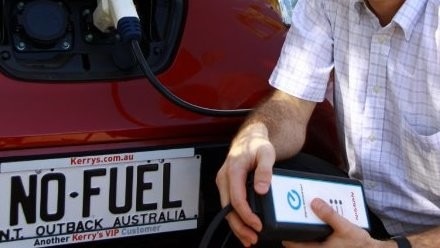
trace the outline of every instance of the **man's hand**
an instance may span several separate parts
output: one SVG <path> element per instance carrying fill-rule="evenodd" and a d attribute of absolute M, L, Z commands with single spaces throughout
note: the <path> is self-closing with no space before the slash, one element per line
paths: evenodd
<path fill-rule="evenodd" d="M 234 234 L 239 238 L 243 245 L 247 247 L 256 243 L 258 239 L 257 232 L 261 231 L 262 227 L 261 221 L 252 211 L 247 201 L 246 188 L 246 182 L 249 172 L 255 170 L 254 185 L 255 191 L 260 194 L 265 194 L 268 190 L 272 175 L 272 168 L 275 161 L 275 152 L 273 147 L 268 138 L 267 130 L 264 125 L 257 123 L 248 126 L 234 139 L 228 155 L 222 167 L 218 172 L 216 182 L 220 193 L 221 203 L 224 208 L 230 202 L 234 210 L 226 218 Z"/>
<path fill-rule="evenodd" d="M 293 242 L 283 241 L 283 246 L 289 248 L 316 248 L 314 247 L 327 248 L 363 248 L 367 247 L 371 248 L 382 247 L 397 248 L 395 241 L 381 241 L 373 239 L 366 230 L 363 229 L 352 223 L 335 212 L 332 207 L 322 200 L 317 198 L 312 201 L 311 207 L 314 212 L 321 220 L 325 222 L 333 228 L 333 232 L 324 242 Z"/>
<path fill-rule="evenodd" d="M 226 217 L 233 232 L 246 247 L 256 243 L 258 239 L 257 232 L 261 231 L 262 227 L 261 221 L 251 210 L 246 198 L 246 182 L 249 172 L 254 171 L 254 188 L 257 194 L 267 194 L 272 176 L 272 168 L 276 159 L 280 160 L 288 158 L 299 152 L 305 140 L 306 127 L 316 103 L 303 100 L 280 91 L 276 90 L 265 102 L 255 109 L 245 122 L 237 135 L 232 142 L 227 158 L 218 173 L 216 181 L 220 193 L 221 203 L 223 207 L 230 203 L 234 210 Z"/>

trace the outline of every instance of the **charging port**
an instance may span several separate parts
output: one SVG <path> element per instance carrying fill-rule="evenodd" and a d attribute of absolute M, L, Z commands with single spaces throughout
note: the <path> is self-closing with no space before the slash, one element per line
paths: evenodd
<path fill-rule="evenodd" d="M 0 24 L 0 68 L 9 75 L 20 79 L 52 81 L 68 81 L 116 79 L 138 76 L 142 75 L 130 51 L 130 46 L 121 41 L 120 37 L 116 30 L 107 30 L 103 32 L 96 27 L 93 21 L 93 13 L 97 6 L 97 0 L 24 0 L 20 1 L 10 0 L 2 0 L 0 8 L 3 20 Z M 153 0 L 149 1 L 135 0 L 134 2 L 143 28 L 142 33 L 141 48 L 152 69 L 156 73 L 166 69 L 172 59 L 178 42 L 184 14 L 184 0 Z"/>

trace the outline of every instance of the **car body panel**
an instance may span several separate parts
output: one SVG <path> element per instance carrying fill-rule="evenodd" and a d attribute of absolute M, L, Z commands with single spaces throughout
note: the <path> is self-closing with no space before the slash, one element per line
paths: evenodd
<path fill-rule="evenodd" d="M 202 156 L 200 190 L 200 228 L 194 232 L 183 232 L 159 234 L 150 239 L 140 241 L 150 247 L 173 247 L 183 239 L 189 247 L 195 247 L 202 233 L 220 206 L 218 194 L 214 181 L 216 173 L 220 167 L 226 154 L 229 142 L 245 117 L 217 117 L 195 113 L 174 104 L 160 94 L 146 78 L 129 76 L 125 79 L 76 81 L 25 81 L 0 72 L 0 162 L 38 160 L 86 155 L 97 156 L 124 152 L 162 150 L 190 147 Z M 272 90 L 267 81 L 276 63 L 288 28 L 272 8 L 273 1 L 253 0 L 191 0 L 186 2 L 185 22 L 174 58 L 167 68 L 157 74 L 163 85 L 179 97 L 190 103 L 207 108 L 227 110 L 254 108 Z M 316 155 L 336 164 L 340 163 L 332 105 L 327 100 L 317 105 L 311 120 L 304 151 Z"/>
<path fill-rule="evenodd" d="M 2 74 L 0 78 L 0 110 L 2 117 L 0 132 L 0 150 L 7 150 L 29 148 L 52 147 L 152 140 L 159 146 L 162 139 L 189 137 L 193 139 L 212 135 L 211 131 L 214 125 L 218 131 L 215 136 L 231 135 L 231 125 L 237 125 L 237 118 L 217 118 L 195 114 L 174 105 L 164 98 L 143 78 L 105 82 L 25 82 L 11 78 Z M 174 61 L 170 67 L 159 75 L 164 85 L 180 97 L 195 104 L 206 107 L 223 109 L 250 108 L 268 91 L 267 78 L 276 60 L 286 29 L 277 19 L 276 15 L 264 2 L 250 1 L 200 1 L 194 0 L 189 3 L 183 35 Z"/>

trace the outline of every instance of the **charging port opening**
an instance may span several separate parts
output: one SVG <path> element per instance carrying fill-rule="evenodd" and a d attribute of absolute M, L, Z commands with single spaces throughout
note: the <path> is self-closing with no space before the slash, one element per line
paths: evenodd
<path fill-rule="evenodd" d="M 122 43 L 116 30 L 104 33 L 97 29 L 93 23 L 93 12 L 97 5 L 96 0 L 24 0 L 20 1 L 10 0 L 1 0 L 0 12 L 3 20 L 0 24 L 0 69 L 5 73 L 13 77 L 28 80 L 61 81 L 106 80 L 117 79 L 141 76 L 142 72 L 138 68 L 129 45 Z M 154 0 L 148 1 L 134 0 L 142 26 L 143 37 L 140 44 L 145 57 L 156 74 L 165 70 L 172 60 L 179 40 L 185 11 L 184 0 Z"/>

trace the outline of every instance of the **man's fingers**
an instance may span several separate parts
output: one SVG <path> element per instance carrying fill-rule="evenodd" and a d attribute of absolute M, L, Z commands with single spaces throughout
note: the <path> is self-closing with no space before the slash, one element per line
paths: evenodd
<path fill-rule="evenodd" d="M 248 247 L 257 242 L 258 238 L 255 232 L 250 227 L 243 223 L 242 219 L 239 217 L 235 211 L 233 211 L 227 215 L 226 219 L 229 223 L 230 228 L 240 241 L 244 245 L 242 246 Z M 224 207 L 230 203 L 232 204 L 230 199 L 229 184 L 227 179 L 228 178 L 224 176 L 225 170 L 219 170 L 216 180 L 217 186 L 220 192 L 220 198 L 222 207 Z"/>
<path fill-rule="evenodd" d="M 314 212 L 320 219 L 328 224 L 333 228 L 335 232 L 342 233 L 344 233 L 350 231 L 353 225 L 351 222 L 341 216 L 333 210 L 333 208 L 324 201 L 322 199 L 316 198 L 311 201 L 311 206 Z"/>
<path fill-rule="evenodd" d="M 269 143 L 263 147 L 259 149 L 256 155 L 256 160 L 258 163 L 255 170 L 254 183 L 254 188 L 257 193 L 261 195 L 267 193 L 269 188 L 270 183 L 272 178 L 272 169 L 275 162 L 275 151 L 273 147 Z"/>
<path fill-rule="evenodd" d="M 257 242 L 258 238 L 254 230 L 253 230 L 243 222 L 241 218 L 237 214 L 234 210 L 225 217 L 229 223 L 231 229 L 240 241 L 246 248 Z M 222 207 L 224 207 L 230 203 L 233 204 L 234 208 L 238 205 L 243 204 L 239 202 L 241 201 L 233 200 L 230 199 L 231 195 L 230 191 L 235 189 L 230 189 L 229 179 L 231 177 L 227 176 L 228 171 L 224 169 L 230 167 L 226 166 L 219 170 L 216 179 L 216 183 L 220 193 L 220 198 Z M 236 207 L 239 208 L 244 208 L 242 207 Z"/>
<path fill-rule="evenodd" d="M 220 193 L 220 197 L 221 203 L 223 207 L 230 203 L 242 222 L 251 227 L 256 231 L 260 231 L 262 227 L 261 221 L 259 219 L 257 215 L 253 213 L 247 201 L 246 188 L 244 182 L 246 181 L 248 174 L 248 170 L 242 166 L 233 166 L 231 161 L 226 161 L 227 165 L 222 167 L 219 171 L 217 175 L 216 182 Z M 230 223 L 231 227 L 233 226 L 233 223 Z M 237 161 L 234 162 L 237 164 Z"/>
<path fill-rule="evenodd" d="M 235 211 L 248 226 L 252 227 L 255 231 L 260 231 L 262 227 L 262 224 L 257 215 L 253 213 L 251 209 L 247 200 L 246 188 L 244 182 L 246 182 L 248 174 L 248 170 L 242 167 L 233 169 L 234 167 L 230 165 L 230 171 L 228 172 L 230 181 L 229 184 L 231 186 L 229 189 L 229 195 L 231 203 Z"/>
<path fill-rule="evenodd" d="M 266 193 L 271 179 L 272 171 L 272 167 L 275 161 L 275 152 L 273 147 L 267 139 L 267 131 L 250 132 L 245 130 L 242 135 L 235 139 L 234 143 L 229 152 L 225 162 L 219 171 L 217 175 L 216 181 L 220 194 L 221 203 L 223 207 L 230 203 L 233 207 L 234 211 L 228 215 L 227 219 L 232 230 L 246 247 L 256 242 L 258 238 L 257 234 L 262 228 L 262 223 L 258 216 L 253 212 L 248 202 L 246 185 L 248 174 L 256 168 L 257 185 L 263 185 L 257 187 L 257 193 Z"/>
<path fill-rule="evenodd" d="M 229 196 L 229 189 L 227 177 L 225 177 L 225 171 L 223 168 L 219 170 L 217 174 L 216 181 L 217 187 L 220 194 L 220 196 L 221 206 L 224 207 L 230 203 Z"/>
<path fill-rule="evenodd" d="M 322 245 L 321 243 L 311 242 L 306 242 L 308 243 L 302 242 L 284 241 L 282 241 L 282 246 L 286 248 L 318 248 L 322 247 Z"/>
<path fill-rule="evenodd" d="M 256 244 L 258 240 L 258 237 L 254 230 L 252 230 L 249 226 L 245 225 L 235 211 L 232 211 L 226 218 L 228 221 L 231 228 L 231 229 L 235 235 L 240 241 L 243 245 L 245 247 L 249 247 L 253 244 Z"/>

